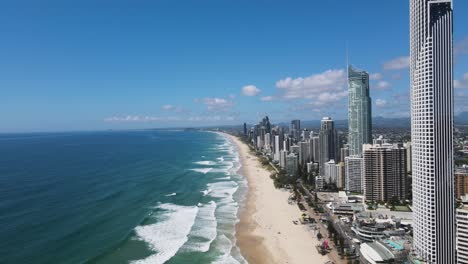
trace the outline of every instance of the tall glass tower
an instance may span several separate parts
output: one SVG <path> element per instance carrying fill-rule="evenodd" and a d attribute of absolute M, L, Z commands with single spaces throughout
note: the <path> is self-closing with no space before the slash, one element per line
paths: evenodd
<path fill-rule="evenodd" d="M 319 156 L 319 170 L 320 176 L 325 176 L 325 163 L 333 159 L 337 158 L 338 143 L 337 140 L 337 133 L 334 125 L 334 121 L 329 117 L 323 117 L 321 121 L 321 126 L 319 134 L 319 149 L 320 147 Z"/>
<path fill-rule="evenodd" d="M 410 68 L 411 90 L 411 135 L 412 139 L 413 185 L 414 250 L 421 258 L 430 263 L 456 263 L 455 256 L 455 224 L 453 148 L 453 31 L 453 12 L 451 0 L 410 0 Z"/>
<path fill-rule="evenodd" d="M 371 99 L 369 96 L 369 74 L 364 71 L 358 70 L 349 65 L 348 68 L 348 98 L 349 102 L 348 109 L 348 137 L 349 151 L 351 156 L 362 156 L 362 148 L 363 144 L 372 144 L 372 130 L 371 107 Z"/>

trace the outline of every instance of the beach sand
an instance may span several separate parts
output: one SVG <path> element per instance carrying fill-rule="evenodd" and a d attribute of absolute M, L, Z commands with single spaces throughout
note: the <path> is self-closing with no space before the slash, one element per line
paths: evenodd
<path fill-rule="evenodd" d="M 308 230 L 306 226 L 293 224 L 292 221 L 299 219 L 301 212 L 296 204 L 288 204 L 290 192 L 274 188 L 273 181 L 270 177 L 270 172 L 263 168 L 255 155 L 251 153 L 247 145 L 234 136 L 227 135 L 238 148 L 242 165 L 240 173 L 246 177 L 248 182 L 248 190 L 246 202 L 240 213 L 240 220 L 237 226 L 236 233 L 237 243 L 243 256 L 250 264 L 276 263 L 281 264 L 324 263 L 330 259 L 326 256 L 319 255 L 315 246 L 319 243 L 313 232 Z"/>

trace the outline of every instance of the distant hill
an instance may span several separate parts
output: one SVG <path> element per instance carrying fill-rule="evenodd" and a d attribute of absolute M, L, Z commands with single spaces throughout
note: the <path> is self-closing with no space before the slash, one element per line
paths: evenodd
<path fill-rule="evenodd" d="M 468 112 L 462 112 L 460 113 L 456 116 L 455 116 L 454 120 L 455 124 L 464 125 L 468 125 Z"/>
<path fill-rule="evenodd" d="M 374 117 L 372 122 L 374 128 L 410 128 L 411 124 L 411 120 L 410 117 L 394 118 L 389 118 L 378 116 L 380 117 Z M 463 112 L 454 117 L 455 125 L 468 125 L 468 112 Z M 306 128 L 319 128 L 321 120 L 306 120 L 301 122 L 301 127 Z M 348 124 L 347 120 L 335 120 L 335 124 L 336 128 L 347 128 Z M 289 123 L 282 122 L 278 125 L 285 126 L 289 126 Z"/>

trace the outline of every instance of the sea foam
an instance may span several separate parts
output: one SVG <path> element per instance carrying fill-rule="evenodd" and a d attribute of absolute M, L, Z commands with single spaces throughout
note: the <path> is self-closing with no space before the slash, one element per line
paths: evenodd
<path fill-rule="evenodd" d="M 195 221 L 199 208 L 195 206 L 182 206 L 171 204 L 162 204 L 157 207 L 163 209 L 161 221 L 153 224 L 137 226 L 135 229 L 138 239 L 146 242 L 152 250 L 157 253 L 141 260 L 132 261 L 132 263 L 141 264 L 152 263 L 157 264 L 164 263 L 173 257 L 182 246 L 187 242 L 190 231 L 195 222 Z"/>
<path fill-rule="evenodd" d="M 201 173 L 206 174 L 213 170 L 213 168 L 195 168 L 190 170 Z"/>
<path fill-rule="evenodd" d="M 167 197 L 174 196 L 178 194 L 176 193 L 173 193 L 165 195 Z"/>
<path fill-rule="evenodd" d="M 198 161 L 193 163 L 200 165 L 204 165 L 208 166 L 215 165 L 216 163 L 212 161 Z"/>
<path fill-rule="evenodd" d="M 216 239 L 217 235 L 217 220 L 215 216 L 215 211 L 217 206 L 215 202 L 211 200 L 211 202 L 205 205 L 200 206 L 194 225 L 189 235 L 189 241 L 184 245 L 183 250 L 190 252 L 205 252 L 209 251 L 211 243 Z"/>

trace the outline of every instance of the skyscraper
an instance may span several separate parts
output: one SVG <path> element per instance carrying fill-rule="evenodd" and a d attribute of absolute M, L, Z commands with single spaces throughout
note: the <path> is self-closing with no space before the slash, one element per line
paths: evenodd
<path fill-rule="evenodd" d="M 243 131 L 244 135 L 247 135 L 247 125 L 245 122 L 243 125 Z"/>
<path fill-rule="evenodd" d="M 300 165 L 304 165 L 310 161 L 310 143 L 308 142 L 300 142 L 298 143 L 299 149 L 299 163 Z"/>
<path fill-rule="evenodd" d="M 358 70 L 349 65 L 348 68 L 348 99 L 349 103 L 348 108 L 348 135 L 349 155 L 362 155 L 362 145 L 372 143 L 372 130 L 371 107 L 371 99 L 369 96 L 369 74 L 365 71 Z"/>
<path fill-rule="evenodd" d="M 300 120 L 292 120 L 291 123 L 290 130 L 290 134 L 291 136 L 296 142 L 300 140 L 301 131 Z"/>
<path fill-rule="evenodd" d="M 414 237 L 414 252 L 429 263 L 455 263 L 455 218 L 453 165 L 453 48 L 452 31 L 453 17 L 452 0 L 410 0 L 410 69 L 411 91 L 411 118 L 413 197 Z"/>
<path fill-rule="evenodd" d="M 334 121 L 329 117 L 324 117 L 321 121 L 321 126 L 319 134 L 319 146 L 320 150 L 319 157 L 319 166 L 320 176 L 325 176 L 324 164 L 330 160 L 335 158 L 337 154 L 337 134 L 334 125 Z"/>
<path fill-rule="evenodd" d="M 316 137 L 312 137 L 311 142 L 312 140 L 312 150 L 313 148 L 311 155 L 314 162 L 318 163 L 319 161 L 320 153 L 319 138 L 318 136 Z"/>

